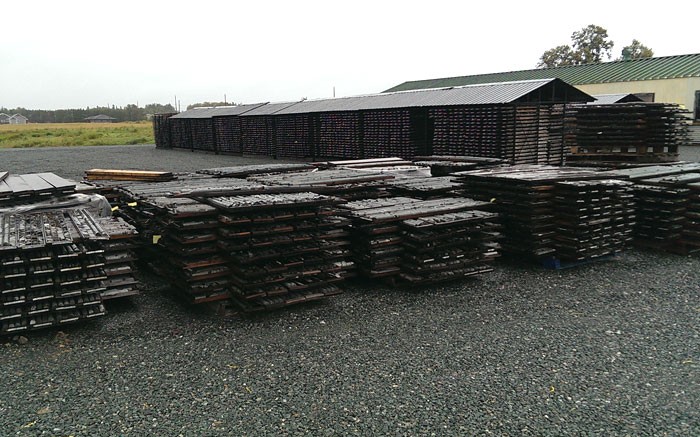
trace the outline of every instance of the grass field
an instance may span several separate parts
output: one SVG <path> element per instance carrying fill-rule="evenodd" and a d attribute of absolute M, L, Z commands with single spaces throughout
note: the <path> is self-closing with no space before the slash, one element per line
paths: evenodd
<path fill-rule="evenodd" d="M 112 124 L 98 123 L 70 123 L 11 125 L 0 125 L 0 148 L 18 148 L 41 147 L 75 146 L 123 145 L 144 144 L 154 144 L 153 128 L 151 122 L 125 122 Z"/>

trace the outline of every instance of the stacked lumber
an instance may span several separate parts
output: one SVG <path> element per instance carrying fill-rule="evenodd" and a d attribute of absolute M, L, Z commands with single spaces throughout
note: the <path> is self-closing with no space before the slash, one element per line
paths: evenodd
<path fill-rule="evenodd" d="M 98 239 L 106 238 L 105 233 L 87 210 L 71 210 L 22 215 L 18 214 L 0 214 L 0 334 L 5 334 L 66 324 L 105 315 L 101 294 L 104 290 L 101 282 L 105 279 L 103 250 L 96 244 Z"/>
<path fill-rule="evenodd" d="M 336 202 L 333 198 L 312 193 L 303 192 L 299 193 L 266 194 L 207 198 L 206 202 L 219 210 L 218 244 L 228 262 L 231 297 L 245 311 L 266 310 L 303 302 L 317 300 L 341 292 L 335 283 L 344 279 L 352 267 L 349 257 L 347 234 L 344 221 L 335 217 L 334 207 Z"/>
<path fill-rule="evenodd" d="M 410 111 L 406 109 L 397 110 L 367 111 L 363 114 L 363 130 L 364 156 L 357 156 L 357 158 L 368 158 L 397 157 L 409 159 L 418 153 L 418 148 L 411 138 L 411 122 Z"/>
<path fill-rule="evenodd" d="M 492 263 L 498 255 L 498 245 L 496 241 L 500 236 L 496 222 L 497 214 L 476 210 L 451 213 L 414 219 L 404 220 L 401 225 L 403 230 L 403 254 L 400 277 L 412 284 L 425 284 L 467 277 L 492 271 Z"/>
<path fill-rule="evenodd" d="M 504 237 L 501 243 L 504 254 L 521 256 L 527 258 L 540 259 L 557 254 L 554 239 L 556 232 L 556 210 L 554 206 L 555 183 L 572 180 L 603 179 L 604 177 L 592 171 L 577 168 L 531 165 L 518 166 L 477 170 L 455 174 L 456 179 L 464 184 L 466 195 L 476 199 L 491 202 L 494 209 L 499 215 Z"/>
<path fill-rule="evenodd" d="M 126 297 L 138 294 L 138 281 L 134 278 L 136 256 L 134 250 L 136 246 L 135 239 L 137 235 L 135 228 L 118 217 L 97 218 L 99 225 L 110 238 L 99 242 L 104 251 L 105 269 L 106 278 L 103 282 L 104 291 L 102 293 L 102 300 Z"/>
<path fill-rule="evenodd" d="M 163 182 L 173 180 L 174 176 L 172 172 L 154 171 L 132 170 L 106 169 L 91 169 L 85 171 L 85 179 L 89 181 L 107 180 L 112 181 L 130 181 L 153 182 Z"/>
<path fill-rule="evenodd" d="M 575 262 L 589 260 L 614 254 L 621 251 L 631 241 L 635 218 L 633 183 L 619 180 L 558 181 L 555 185 L 553 205 L 555 214 L 556 230 L 554 241 L 557 257 L 563 262 Z"/>
<path fill-rule="evenodd" d="M 76 188 L 76 183 L 72 181 L 67 180 L 52 173 L 38 173 L 14 175 L 8 172 L 0 172 L 0 205 L 12 203 L 40 201 L 49 197 L 74 193 Z"/>
<path fill-rule="evenodd" d="M 319 115 L 320 128 L 319 131 L 319 144 L 317 156 L 329 158 L 357 158 L 362 156 L 362 149 L 360 125 L 361 112 L 339 112 L 323 113 Z"/>
<path fill-rule="evenodd" d="M 346 210 L 352 221 L 351 236 L 353 256 L 359 272 L 366 278 L 377 278 L 384 277 L 396 279 L 403 271 L 415 282 L 420 282 L 421 275 L 413 267 L 414 263 L 408 262 L 408 269 L 402 268 L 406 249 L 403 233 L 404 221 L 415 219 L 426 219 L 434 216 L 433 223 L 437 228 L 440 221 L 450 221 L 448 217 L 438 217 L 447 214 L 451 214 L 474 210 L 486 205 L 485 203 L 463 198 L 448 198 L 425 200 L 406 197 L 389 198 L 352 201 L 340 207 Z M 409 222 L 404 225 L 415 234 L 419 232 L 415 229 L 421 226 L 421 222 Z M 430 276 L 429 271 L 425 270 L 426 275 Z M 457 216 L 453 220 L 458 221 Z"/>
<path fill-rule="evenodd" d="M 688 125 L 685 111 L 676 104 L 662 103 L 647 103 L 639 102 L 601 105 L 584 105 L 575 107 L 571 150 L 572 154 L 567 159 L 571 162 L 581 162 L 613 163 L 622 162 L 647 163 L 678 161 L 678 146 L 688 144 Z"/>
<path fill-rule="evenodd" d="M 339 168 L 326 170 L 274 174 L 252 175 L 249 180 L 268 186 L 287 187 L 301 189 L 320 194 L 334 195 L 346 200 L 374 198 L 386 195 L 387 181 L 392 180 L 394 176 L 380 172 L 370 171 L 364 171 Z"/>

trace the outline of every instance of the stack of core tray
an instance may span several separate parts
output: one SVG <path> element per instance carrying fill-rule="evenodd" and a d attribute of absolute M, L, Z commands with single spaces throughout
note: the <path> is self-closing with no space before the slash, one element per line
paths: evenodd
<path fill-rule="evenodd" d="M 631 169 L 614 170 L 606 173 L 615 177 L 626 177 L 635 182 L 635 194 L 637 198 L 637 222 L 634 235 L 636 245 L 683 254 L 700 250 L 700 199 L 698 192 L 700 181 L 700 163 L 677 163 L 679 164 L 650 166 Z"/>
<path fill-rule="evenodd" d="M 520 105 L 478 106 L 451 108 L 434 108 L 429 110 L 429 116 L 433 125 L 433 137 L 432 152 L 438 155 L 465 156 L 475 156 L 502 159 L 511 164 L 547 164 L 560 165 L 564 158 L 562 127 L 564 118 L 564 107 L 560 104 L 518 104 Z"/>
<path fill-rule="evenodd" d="M 359 271 L 364 277 L 371 278 L 385 277 L 394 278 L 406 270 L 407 276 L 418 282 L 422 275 L 417 275 L 415 269 L 409 269 L 415 262 L 406 260 L 409 270 L 401 267 L 404 263 L 404 240 L 403 235 L 404 225 L 419 241 L 418 230 L 423 223 L 427 226 L 436 225 L 442 220 L 447 222 L 451 219 L 458 221 L 459 217 L 451 217 L 446 215 L 475 210 L 488 204 L 464 198 L 447 198 L 426 200 L 404 197 L 378 199 L 358 200 L 341 206 L 347 210 L 352 222 L 352 232 L 351 236 L 354 259 Z M 425 222 L 411 222 L 403 223 L 408 220 L 425 218 Z M 425 277 L 429 277 L 431 272 L 425 271 Z"/>
<path fill-rule="evenodd" d="M 585 181 L 568 181 L 556 183 L 553 200 L 557 227 L 554 244 L 558 259 L 567 262 L 575 262 L 589 260 L 618 253 L 631 241 L 635 217 L 633 183 L 619 180 L 587 180 Z"/>
<path fill-rule="evenodd" d="M 575 168 L 533 165 L 520 165 L 456 173 L 455 177 L 465 185 L 464 195 L 480 200 L 492 203 L 494 212 L 498 212 L 504 237 L 501 243 L 504 255 L 516 255 L 538 260 L 555 255 L 556 250 L 553 239 L 556 233 L 554 198 L 555 183 L 570 180 L 604 179 L 593 171 Z"/>
<path fill-rule="evenodd" d="M 476 157 L 462 156 L 418 156 L 413 159 L 414 163 L 418 165 L 430 166 L 432 176 L 446 176 L 457 172 L 473 170 L 487 167 L 491 167 L 504 164 L 504 160 L 497 158 Z"/>
<path fill-rule="evenodd" d="M 346 278 L 353 266 L 349 259 L 347 223 L 336 217 L 335 206 L 337 200 L 331 197 L 305 192 L 295 193 L 265 194 L 206 198 L 206 202 L 219 210 L 218 244 L 228 262 L 231 297 L 245 311 L 265 310 L 323 298 L 341 292 L 335 283 Z"/>
<path fill-rule="evenodd" d="M 214 178 L 197 175 L 189 177 L 181 176 L 177 181 L 147 184 L 131 184 L 118 188 L 127 203 L 120 210 L 137 229 L 143 243 L 141 256 L 158 272 L 170 281 L 175 291 L 192 303 L 200 303 L 228 298 L 229 269 L 217 245 L 218 212 L 216 208 L 191 198 L 171 196 L 195 192 L 205 193 L 214 190 L 234 190 L 260 188 L 260 184 L 252 184 L 244 180 L 230 178 Z"/>
<path fill-rule="evenodd" d="M 250 176 L 248 180 L 271 186 L 293 187 L 302 188 L 311 192 L 336 196 L 348 200 L 375 198 L 385 196 L 387 192 L 387 181 L 392 180 L 394 176 L 379 172 L 344 169 L 331 169 L 326 170 Z"/>
<path fill-rule="evenodd" d="M 278 164 L 247 165 L 237 166 L 212 168 L 199 170 L 195 173 L 218 177 L 246 178 L 253 175 L 273 173 L 283 173 L 310 170 L 315 169 L 314 165 L 301 163 L 282 163 Z"/>
<path fill-rule="evenodd" d="M 572 147 L 572 154 L 566 158 L 569 162 L 580 161 L 613 163 L 618 162 L 629 162 L 644 163 L 678 161 L 678 146 L 688 144 L 687 112 L 676 104 L 658 103 L 643 103 L 626 103 L 576 106 L 574 118 L 575 134 L 575 143 Z"/>
<path fill-rule="evenodd" d="M 451 176 L 446 176 L 442 177 L 414 177 L 397 179 L 389 183 L 390 189 L 393 195 L 398 196 L 414 197 L 426 199 L 440 197 L 446 197 L 453 196 L 457 190 L 461 189 L 462 185 L 458 182 L 453 181 Z"/>
<path fill-rule="evenodd" d="M 653 185 L 637 184 L 635 188 L 635 194 L 637 209 L 637 224 L 635 228 L 635 243 L 642 246 L 665 249 L 667 245 L 676 244 L 681 241 L 687 220 L 686 216 L 689 202 L 690 190 L 686 188 L 670 187 L 662 187 Z"/>
<path fill-rule="evenodd" d="M 491 263 L 498 255 L 498 247 L 497 240 L 499 236 L 495 213 L 473 210 L 405 220 L 401 224 L 403 231 L 403 253 L 401 278 L 413 284 L 430 283 L 466 277 L 492 271 Z"/>
<path fill-rule="evenodd" d="M 0 171 L 0 206 L 11 203 L 19 203 L 34 202 L 54 196 L 74 193 L 76 188 L 76 183 L 72 181 L 67 180 L 52 173 L 39 173 L 15 175 L 8 172 Z"/>
<path fill-rule="evenodd" d="M 135 239 L 137 235 L 135 228 L 118 217 L 97 218 L 100 226 L 108 236 L 109 240 L 102 240 L 101 245 L 104 251 L 105 267 L 105 273 L 107 277 L 103 282 L 104 290 L 102 294 L 103 300 L 118 298 L 135 295 L 139 293 L 137 281 L 134 276 L 136 256 L 134 252 L 136 245 Z"/>
<path fill-rule="evenodd" d="M 356 158 L 362 155 L 362 151 L 360 122 L 361 112 L 332 112 L 319 114 L 319 133 L 318 156 L 327 157 L 346 158 Z"/>
<path fill-rule="evenodd" d="M 397 109 L 393 110 L 373 110 L 365 111 L 363 115 L 363 155 L 357 158 L 399 157 L 409 159 L 417 154 L 418 147 L 412 139 L 411 130 L 411 120 L 410 111 L 406 109 Z"/>
<path fill-rule="evenodd" d="M 10 214 L 0 215 L 0 334 L 4 334 L 65 324 L 104 315 L 105 311 L 101 297 L 103 291 L 102 282 L 105 278 L 103 252 L 96 241 L 107 237 L 87 210 L 80 210 L 54 211 L 32 214 Z"/>

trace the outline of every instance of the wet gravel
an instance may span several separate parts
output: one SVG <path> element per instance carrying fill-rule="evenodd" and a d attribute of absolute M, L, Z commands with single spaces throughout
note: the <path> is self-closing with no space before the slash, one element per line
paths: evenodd
<path fill-rule="evenodd" d="M 109 303 L 107 317 L 85 324 L 30 334 L 27 345 L 0 339 L 0 435 L 167 435 L 700 435 L 700 258 L 631 250 L 616 259 L 560 272 L 499 262 L 496 271 L 481 278 L 419 290 L 394 289 L 371 283 L 351 283 L 344 294 L 326 301 L 254 316 L 223 317 L 173 301 L 161 281 L 142 271 L 143 294 L 128 301 Z M 132 168 L 151 168 L 149 161 L 164 169 L 189 169 L 242 162 L 241 158 L 127 147 L 105 149 L 107 162 L 82 153 L 65 161 L 58 152 L 42 154 L 0 151 L 0 166 L 15 172 L 27 171 L 44 161 L 43 169 L 70 176 L 90 167 L 124 167 L 128 161 L 139 160 Z"/>

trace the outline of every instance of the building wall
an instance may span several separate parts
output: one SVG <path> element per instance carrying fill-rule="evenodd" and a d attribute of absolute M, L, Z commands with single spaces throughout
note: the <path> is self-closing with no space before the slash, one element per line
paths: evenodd
<path fill-rule="evenodd" d="M 597 84 L 576 85 L 576 87 L 587 93 L 592 95 L 599 94 L 624 93 L 655 93 L 655 102 L 672 103 L 677 103 L 692 111 L 695 104 L 695 90 L 700 91 L 700 77 L 694 77 L 692 78 L 684 78 L 657 80 L 640 81 Z"/>

